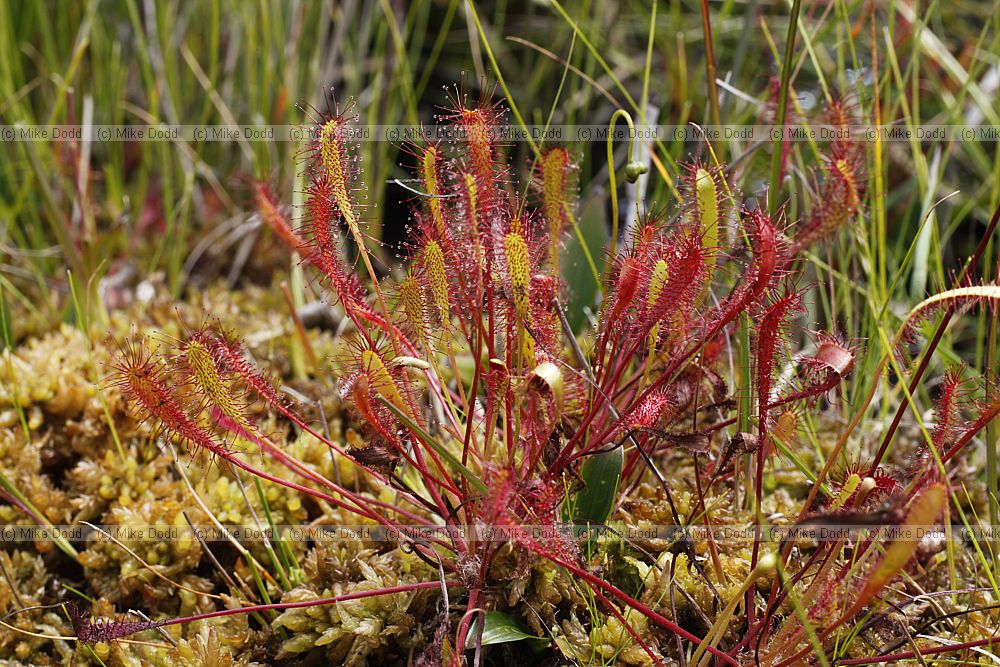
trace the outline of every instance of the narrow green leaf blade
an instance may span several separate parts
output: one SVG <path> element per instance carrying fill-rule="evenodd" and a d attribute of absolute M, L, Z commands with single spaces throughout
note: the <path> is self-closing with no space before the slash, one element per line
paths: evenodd
<path fill-rule="evenodd" d="M 477 491 L 484 494 L 488 493 L 488 487 L 471 471 L 465 466 L 450 452 L 422 429 L 407 415 L 383 396 L 379 396 L 378 400 L 384 405 L 416 435 L 427 444 L 453 468 L 470 482 Z"/>

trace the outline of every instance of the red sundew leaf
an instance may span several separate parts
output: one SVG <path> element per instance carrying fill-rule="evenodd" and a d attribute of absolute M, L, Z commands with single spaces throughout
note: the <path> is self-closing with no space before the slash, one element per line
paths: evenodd
<path fill-rule="evenodd" d="M 315 261 L 320 270 L 327 273 L 333 270 L 338 254 L 338 233 L 336 225 L 340 218 L 338 211 L 333 202 L 333 195 L 330 183 L 326 176 L 321 174 L 311 180 L 307 187 L 306 194 L 307 227 L 311 236 L 312 254 L 316 257 Z"/>
<path fill-rule="evenodd" d="M 840 489 L 842 495 L 849 481 L 854 477 L 855 482 L 859 483 L 870 478 L 874 484 L 865 496 L 864 505 L 875 507 L 886 498 L 895 495 L 901 488 L 899 482 L 880 468 L 868 475 L 868 465 L 853 464 L 847 466 L 843 473 L 839 476 L 843 481 L 835 486 Z M 854 488 L 845 498 L 841 499 L 840 507 L 849 508 L 854 506 L 859 492 L 859 488 Z"/>
<path fill-rule="evenodd" d="M 758 404 L 759 436 L 762 442 L 766 435 L 768 427 L 767 413 L 772 385 L 772 378 L 778 349 L 784 338 L 783 333 L 788 317 L 801 307 L 801 292 L 793 291 L 778 299 L 771 305 L 760 319 L 756 329 L 757 336 L 756 353 L 756 388 Z"/>
<path fill-rule="evenodd" d="M 810 245 L 823 241 L 847 224 L 862 210 L 867 181 L 863 147 L 851 137 L 850 126 L 858 122 L 857 114 L 843 97 L 835 96 L 828 104 L 826 110 L 826 121 L 830 126 L 833 137 L 822 180 L 817 189 L 818 195 L 796 234 L 788 255 L 794 256 Z"/>
<path fill-rule="evenodd" d="M 638 260 L 633 257 L 626 257 L 623 261 L 615 283 L 613 301 L 613 305 L 609 315 L 609 321 L 614 322 L 623 315 L 625 311 L 632 303 L 640 283 L 641 271 Z"/>
<path fill-rule="evenodd" d="M 945 291 L 937 294 L 926 299 L 911 310 L 900 327 L 899 336 L 903 336 L 931 313 L 941 310 L 954 311 L 962 310 L 976 306 L 988 306 L 995 314 L 1000 307 L 1000 285 L 973 285 Z"/>
<path fill-rule="evenodd" d="M 350 397 L 354 407 L 365 421 L 370 425 L 385 439 L 390 442 L 397 442 L 392 432 L 377 414 L 372 401 L 374 393 L 371 389 L 367 373 L 363 371 L 355 377 L 350 390 Z"/>
<path fill-rule="evenodd" d="M 500 406 L 504 404 L 511 385 L 511 380 L 510 373 L 506 365 L 501 359 L 489 359 L 489 366 L 485 376 L 487 396 L 493 406 Z"/>
<path fill-rule="evenodd" d="M 979 432 L 1000 415 L 1000 392 L 995 392 L 990 401 L 981 403 L 977 406 L 980 413 L 978 417 L 961 432 L 956 439 L 955 443 L 942 457 L 942 461 L 948 461 L 955 455 L 976 436 Z"/>
<path fill-rule="evenodd" d="M 851 156 L 833 157 L 827 162 L 824 178 L 818 195 L 791 247 L 789 254 L 793 256 L 808 246 L 826 239 L 851 221 L 862 208 L 866 179 L 862 160 Z"/>
<path fill-rule="evenodd" d="M 671 237 L 666 243 L 670 249 L 666 257 L 668 277 L 663 285 L 652 286 L 647 279 L 647 294 L 652 290 L 658 291 L 655 300 L 650 304 L 644 317 L 644 325 L 651 327 L 658 322 L 665 322 L 677 331 L 671 334 L 671 338 L 680 338 L 684 325 L 692 319 L 695 302 L 703 293 L 706 270 L 706 252 L 698 234 L 684 234 L 678 237 Z M 654 275 L 653 262 L 642 272 L 648 276 Z"/>
<path fill-rule="evenodd" d="M 798 355 L 795 360 L 804 368 L 804 376 L 808 382 L 801 388 L 783 396 L 771 404 L 771 408 L 797 401 L 822 395 L 835 387 L 853 370 L 854 360 L 854 350 L 840 342 L 836 337 L 825 334 L 819 334 L 820 342 L 815 356 Z"/>
<path fill-rule="evenodd" d="M 139 632 L 159 627 L 163 624 L 153 621 L 128 621 L 116 619 L 104 618 L 95 619 L 91 617 L 91 612 L 77 603 L 68 603 L 65 608 L 70 618 L 77 640 L 85 644 L 92 645 L 101 642 L 113 642 Z"/>
<path fill-rule="evenodd" d="M 531 277 L 530 290 L 530 304 L 532 312 L 532 325 L 530 334 L 535 340 L 538 353 L 546 357 L 551 356 L 558 353 L 559 347 L 558 337 L 560 329 L 560 324 L 554 304 L 559 295 L 560 282 L 555 276 L 536 273 Z"/>
<path fill-rule="evenodd" d="M 248 360 L 242 341 L 236 336 L 224 331 L 206 333 L 208 346 L 220 369 L 239 375 L 243 383 L 267 403 L 287 416 L 291 414 L 288 409 L 288 401 L 277 389 L 273 380 Z"/>
<path fill-rule="evenodd" d="M 832 336 L 820 335 L 820 341 L 815 354 L 811 357 L 801 359 L 802 363 L 811 369 L 823 370 L 834 374 L 842 378 L 850 374 L 854 367 L 855 357 L 853 350 L 845 346 Z"/>
<path fill-rule="evenodd" d="M 753 246 L 755 262 L 753 267 L 754 273 L 753 280 L 748 296 L 748 301 L 752 302 L 762 295 L 771 283 L 777 267 L 779 251 L 777 232 L 772 220 L 761 211 L 755 211 L 749 215 L 752 222 L 751 229 L 753 236 Z"/>
<path fill-rule="evenodd" d="M 361 190 L 356 143 L 352 139 L 352 123 L 357 120 L 357 114 L 351 114 L 354 104 L 352 99 L 341 113 L 336 102 L 331 96 L 328 100 L 327 112 L 314 119 L 314 125 L 309 132 L 311 140 L 306 152 L 307 170 L 314 179 L 325 178 L 330 203 L 335 209 L 339 217 L 355 234 L 361 220 L 358 212 L 357 193 Z"/>
<path fill-rule="evenodd" d="M 312 180 L 307 190 L 307 208 L 309 212 L 309 227 L 311 231 L 312 257 L 323 276 L 334 291 L 345 310 L 351 318 L 360 317 L 367 319 L 376 318 L 381 319 L 366 303 L 364 290 L 355 274 L 345 266 L 341 256 L 339 245 L 339 235 L 335 225 L 340 218 L 339 210 L 334 204 L 334 195 L 331 190 L 330 181 L 323 175 Z"/>
<path fill-rule="evenodd" d="M 859 118 L 856 106 L 849 98 L 841 93 L 835 93 L 826 105 L 825 113 L 826 121 L 831 127 L 833 131 L 833 138 L 830 145 L 832 155 L 837 159 L 852 157 L 862 152 L 862 146 L 851 137 L 850 126 L 859 123 Z"/>
<path fill-rule="evenodd" d="M 484 198 L 493 196 L 496 190 L 495 176 L 498 166 L 498 135 L 497 128 L 503 119 L 504 111 L 500 102 L 491 102 L 495 88 L 484 87 L 478 100 L 472 102 L 466 92 L 455 88 L 449 95 L 449 106 L 444 109 L 442 119 L 452 122 L 460 131 L 460 135 L 465 144 L 465 152 Z"/>
<path fill-rule="evenodd" d="M 899 483 L 896 479 L 878 469 L 875 473 L 869 476 L 875 481 L 875 487 L 869 494 L 868 499 L 874 501 L 878 501 L 885 497 L 891 496 L 897 493 L 901 487 Z"/>
<path fill-rule="evenodd" d="M 293 230 L 287 217 L 281 209 L 277 199 L 265 183 L 259 181 L 254 183 L 253 187 L 255 203 L 262 219 L 280 240 L 293 251 L 307 258 L 310 254 L 309 246 L 305 239 Z"/>
<path fill-rule="evenodd" d="M 666 391 L 656 391 L 648 396 L 628 414 L 624 421 L 626 426 L 630 429 L 652 428 L 656 425 L 661 415 L 669 406 L 671 402 Z"/>
<path fill-rule="evenodd" d="M 541 158 L 536 164 L 533 184 L 539 195 L 542 212 L 548 228 L 548 236 L 550 240 L 549 265 L 554 271 L 558 269 L 562 235 L 569 226 L 569 210 L 576 198 L 576 185 L 573 181 L 575 170 L 575 161 L 569 150 L 563 147 L 557 146 L 544 149 Z"/>
<path fill-rule="evenodd" d="M 960 411 L 963 400 L 968 395 L 968 388 L 961 368 L 951 368 L 945 374 L 942 384 L 940 394 L 935 404 L 934 414 L 936 423 L 932 432 L 932 442 L 939 451 L 952 439 L 958 434 L 961 428 Z"/>
<path fill-rule="evenodd" d="M 773 222 L 767 214 L 759 210 L 744 211 L 742 216 L 751 240 L 752 261 L 745 272 L 743 281 L 728 297 L 711 319 L 709 328 L 712 337 L 757 302 L 780 275 L 778 269 L 779 259 L 783 254 L 783 249 L 779 243 L 777 231 Z"/>
<path fill-rule="evenodd" d="M 725 171 L 723 165 L 709 166 L 697 160 L 690 164 L 685 164 L 682 184 L 683 216 L 688 230 L 697 236 L 704 250 L 709 275 L 714 272 L 717 256 L 720 251 L 719 240 L 723 237 L 722 227 L 731 217 L 733 197 L 731 188 L 726 184 Z"/>
<path fill-rule="evenodd" d="M 224 457 L 228 455 L 223 444 L 214 438 L 190 416 L 184 406 L 179 403 L 173 392 L 175 385 L 160 362 L 146 347 L 144 338 L 138 337 L 127 342 L 112 363 L 115 372 L 110 382 L 119 389 L 133 407 L 137 408 L 144 420 L 151 420 L 166 431 L 196 447 L 203 448 Z"/>
<path fill-rule="evenodd" d="M 491 464 L 485 464 L 484 480 L 490 492 L 482 503 L 481 510 L 479 517 L 482 525 L 514 525 L 510 517 L 510 508 L 516 506 L 517 487 L 514 481 L 519 475 L 506 467 L 501 468 Z"/>

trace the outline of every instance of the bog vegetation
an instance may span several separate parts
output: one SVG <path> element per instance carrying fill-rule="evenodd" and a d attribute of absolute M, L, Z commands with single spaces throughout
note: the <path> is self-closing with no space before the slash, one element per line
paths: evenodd
<path fill-rule="evenodd" d="M 995 539 L 984 529 L 997 523 L 996 428 L 996 245 L 1000 208 L 968 199 L 972 242 L 950 272 L 930 255 L 946 247 L 933 226 L 942 155 L 931 165 L 913 144 L 920 221 L 907 245 L 890 244 L 886 212 L 911 191 L 887 187 L 887 147 L 855 131 L 897 112 L 912 126 L 920 114 L 906 102 L 880 103 L 881 88 L 919 82 L 919 57 L 904 71 L 894 59 L 880 71 L 876 8 L 856 16 L 836 2 L 837 34 L 853 51 L 870 27 L 873 83 L 840 92 L 819 73 L 821 96 L 807 109 L 794 94 L 797 39 L 820 73 L 814 38 L 799 32 L 799 1 L 794 2 L 778 71 L 759 91 L 754 122 L 825 128 L 820 141 L 764 141 L 733 152 L 707 142 L 678 162 L 663 143 L 644 139 L 607 145 L 607 195 L 595 185 L 593 155 L 546 139 L 506 145 L 500 128 L 525 124 L 473 2 L 465 13 L 495 76 L 448 88 L 433 121 L 451 126 L 450 141 L 405 144 L 408 225 L 396 257 L 384 247 L 382 221 L 371 209 L 388 179 L 362 171 L 370 146 L 354 142 L 362 117 L 352 101 L 328 91 L 321 109 L 302 104 L 307 144 L 296 157 L 297 188 L 264 174 L 283 155 L 248 153 L 258 176 L 198 190 L 203 204 L 245 194 L 259 251 L 236 253 L 248 271 L 280 275 L 269 289 L 195 285 L 195 266 L 221 260 L 212 245 L 238 244 L 243 228 L 221 225 L 187 255 L 185 206 L 169 212 L 173 247 L 156 246 L 166 276 L 131 291 L 111 273 L 95 282 L 111 245 L 135 248 L 122 238 L 101 247 L 84 185 L 72 213 L 52 225 L 65 275 L 65 324 L 27 342 L 17 337 L 37 308 L 1 274 L 0 514 L 6 526 L 91 526 L 86 540 L 60 536 L 29 546 L 5 536 L 0 558 L 0 659 L 24 663 L 147 664 L 406 664 L 851 665 L 992 659 L 1000 606 Z M 565 9 L 552 3 L 571 30 L 570 55 L 561 64 L 615 102 L 610 128 L 646 119 L 657 14 L 652 10 L 639 105 Z M 702 24 L 709 124 L 722 126 L 708 3 Z M 173 539 L 112 535 L 90 524 L 173 529 Z M 288 538 L 288 527 L 356 531 L 350 539 Z M 145 69 L 169 91 L 177 78 L 154 59 Z M 586 72 L 569 63 L 579 38 L 589 57 Z M 971 324 L 974 344 L 950 338 L 957 323 Z M 26 258 L 44 232 L 16 236 Z M 988 116 L 978 84 L 965 80 L 976 109 Z M 770 178 L 744 165 L 766 152 Z M 63 199 L 45 190 L 48 213 L 59 216 Z M 977 144 L 970 168 L 991 173 Z M 407 86 L 424 88 L 428 78 L 405 72 Z M 191 180 L 201 157 L 183 150 Z M 216 527 L 226 538 L 206 540 L 202 526 Z M 39 268 L 33 289 L 55 282 Z M 253 528 L 259 540 L 225 532 Z M 40 181 L 39 157 L 25 158 Z M 837 78 L 847 84 L 843 52 Z"/>

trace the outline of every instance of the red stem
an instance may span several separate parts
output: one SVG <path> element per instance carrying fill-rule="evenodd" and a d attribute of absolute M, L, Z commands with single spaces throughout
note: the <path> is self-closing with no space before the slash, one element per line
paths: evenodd
<path fill-rule="evenodd" d="M 441 581 L 418 582 L 390 587 L 347 594 L 331 597 L 303 601 L 265 604 L 229 609 L 225 609 L 189 616 L 170 619 L 155 623 L 151 628 L 163 627 L 219 617 L 248 613 L 274 611 L 334 604 L 339 602 L 424 589 L 441 587 Z M 458 586 L 453 582 L 445 582 L 449 586 Z"/>
<path fill-rule="evenodd" d="M 923 649 L 919 651 L 920 656 L 925 656 L 969 649 L 992 644 L 1000 642 L 1000 635 L 984 639 Z M 848 659 L 839 661 L 837 665 L 864 665 L 878 663 L 895 663 L 916 658 L 918 652 L 912 651 L 896 653 L 873 657 Z"/>
<path fill-rule="evenodd" d="M 700 646 L 703 640 L 625 593 L 610 583 L 590 573 L 574 564 L 544 550 L 534 541 L 524 536 L 521 540 L 538 554 L 558 565 L 563 567 L 590 584 L 599 587 L 629 606 L 638 611 L 662 627 L 695 644 Z M 706 650 L 720 660 L 734 667 L 740 667 L 739 663 L 733 658 L 714 647 L 706 646 Z"/>

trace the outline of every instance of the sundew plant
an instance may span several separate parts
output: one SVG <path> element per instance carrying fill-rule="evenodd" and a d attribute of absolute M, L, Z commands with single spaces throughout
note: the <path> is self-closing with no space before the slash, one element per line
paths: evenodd
<path fill-rule="evenodd" d="M 793 445 L 801 412 L 812 410 L 854 370 L 857 347 L 830 333 L 816 332 L 808 351 L 789 350 L 788 331 L 808 289 L 797 285 L 798 255 L 859 215 L 864 186 L 859 147 L 847 139 L 832 142 L 816 208 L 797 224 L 737 199 L 721 165 L 687 167 L 677 210 L 646 210 L 609 260 L 593 325 L 576 335 L 566 319 L 558 251 L 574 222 L 573 155 L 564 147 L 540 149 L 530 190 L 521 195 L 496 137 L 504 107 L 456 91 L 443 117 L 463 140 L 410 146 L 417 165 L 413 244 L 399 278 L 379 279 L 365 237 L 364 191 L 350 137 L 350 110 L 317 117 L 303 164 L 308 180 L 301 223 L 294 223 L 262 185 L 256 191 L 263 219 L 313 273 L 350 320 L 349 352 L 332 363 L 342 397 L 360 429 L 355 444 L 345 447 L 321 434 L 247 357 L 239 338 L 211 322 L 152 353 L 142 334 L 132 338 L 117 357 L 113 382 L 136 411 L 168 436 L 236 468 L 382 527 L 428 566 L 426 580 L 364 591 L 356 596 L 403 596 L 430 589 L 465 611 L 441 614 L 429 651 L 446 662 L 479 661 L 488 617 L 498 605 L 498 588 L 541 568 L 574 582 L 574 595 L 592 602 L 590 655 L 553 628 L 553 640 L 567 657 L 591 661 L 607 642 L 657 665 L 686 655 L 692 663 L 789 665 L 826 652 L 829 641 L 849 642 L 852 630 L 914 558 L 921 541 L 912 537 L 825 541 L 811 549 L 762 537 L 764 477 L 771 460 Z M 816 471 L 811 493 L 801 505 L 798 528 L 822 522 L 860 525 L 874 512 L 887 524 L 918 529 L 935 525 L 948 504 L 948 463 L 1000 410 L 1000 400 L 966 406 L 971 393 L 957 372 L 944 380 L 938 425 L 904 478 L 891 477 L 880 469 L 882 451 L 841 470 Z M 644 484 L 664 503 L 668 558 L 635 565 L 642 581 L 637 591 L 615 572 L 612 552 L 633 547 L 612 528 L 598 536 L 579 527 L 605 524 L 626 497 L 622 491 Z M 260 401 L 368 473 L 373 492 L 361 493 L 320 474 L 281 449 L 246 413 L 249 401 Z M 716 592 L 716 621 L 698 635 L 665 610 L 669 579 L 681 565 Z M 916 320 L 935 312 L 997 302 L 993 286 L 964 286 L 932 297 L 911 312 L 895 337 L 903 355 Z M 720 501 L 747 508 L 728 515 L 755 529 L 737 558 L 687 529 L 710 527 Z M 747 386 L 731 389 L 723 365 L 728 341 L 742 330 L 749 336 Z M 697 478 L 682 503 L 660 466 L 666 452 L 690 459 Z M 87 635 L 107 642 L 137 630 L 191 620 L 86 627 Z M 284 475 L 269 474 L 254 462 L 259 455 L 282 464 Z M 832 122 L 846 124 L 844 106 L 836 101 L 826 110 Z M 293 604 L 336 605 L 345 595 Z M 354 266 L 345 259 L 346 242 L 358 255 Z M 726 426 L 743 423 L 747 428 L 727 435 Z M 204 614 L 249 613 L 253 607 Z M 288 609 L 276 602 L 257 609 Z M 742 630 L 730 630 L 739 612 Z"/>
<path fill-rule="evenodd" d="M 736 3 L 642 5 L 641 23 L 592 34 L 601 12 L 543 2 L 552 27 L 566 30 L 566 53 L 513 34 L 504 10 L 456 0 L 397 9 L 392 2 L 264 12 L 211 5 L 207 16 L 129 2 L 123 18 L 149 53 L 136 66 L 151 108 L 120 99 L 118 106 L 148 124 L 182 126 L 185 112 L 233 126 L 244 109 L 258 107 L 256 126 L 296 126 L 280 143 L 269 132 L 231 135 L 243 167 L 219 179 L 205 135 L 126 145 L 110 159 L 80 133 L 51 151 L 10 135 L 45 207 L 31 210 L 24 185 L 0 211 L 0 238 L 12 259 L 0 266 L 0 515 L 7 526 L 42 530 L 33 548 L 20 532 L 0 542 L 0 664 L 30 664 L 733 665 L 993 664 L 1000 631 L 997 341 L 1000 159 L 983 128 L 996 119 L 998 16 L 964 37 L 958 58 L 937 38 L 940 8 L 900 3 L 790 3 L 737 23 Z M 18 40 L 36 66 L 73 43 L 71 72 L 22 81 L 20 68 L 0 67 L 1 110 L 23 126 L 33 89 L 89 70 L 88 48 L 121 65 L 120 43 L 107 39 L 94 2 L 73 40 L 30 19 L 0 9 L 3 34 L 41 34 L 38 48 Z M 522 70 L 517 82 L 497 46 L 497 35 L 559 67 L 557 78 Z M 212 56 L 205 63 L 183 42 L 178 61 L 159 37 L 197 29 L 201 17 Z M 50 125 L 82 95 L 83 127 L 93 121 L 94 97 L 82 82 L 60 88 Z M 330 45 L 368 55 L 363 73 L 318 66 Z M 373 139 L 367 132 L 396 120 L 412 129 L 429 123 L 434 140 Z M 381 210 L 389 185 L 401 192 L 405 222 L 393 239 Z M 468 74 L 437 62 L 457 41 L 472 48 Z M 463 81 L 446 86 L 427 115 L 417 102 L 436 79 Z M 547 118 L 529 100 L 551 85 L 556 94 Z M 721 71 L 759 46 L 772 60 Z M 678 48 L 656 69 L 666 21 Z M 639 38 L 638 66 L 620 65 L 632 55 L 619 30 Z M 323 103 L 290 105 L 289 90 L 311 98 L 319 88 Z M 52 220 L 6 233 L 6 214 L 17 220 Z M 687 62 L 689 33 L 696 36 L 700 70 Z M 256 64 L 241 39 L 276 57 Z M 105 158 L 130 167 L 91 173 Z M 89 528 L 85 537 L 59 533 L 67 524 Z M 579 141 L 556 141 L 558 122 Z M 742 41 L 717 52 L 738 26 Z M 279 62 L 287 82 L 267 74 Z"/>

